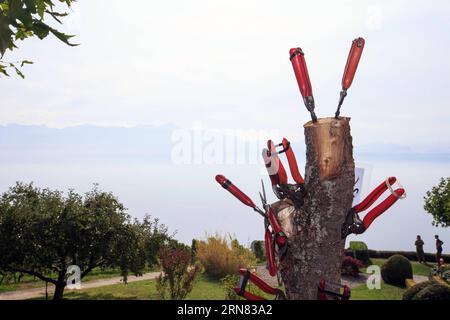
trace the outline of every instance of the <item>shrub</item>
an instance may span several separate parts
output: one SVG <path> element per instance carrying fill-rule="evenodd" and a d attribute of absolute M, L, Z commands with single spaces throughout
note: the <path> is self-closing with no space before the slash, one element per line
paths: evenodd
<path fill-rule="evenodd" d="M 191 254 L 188 250 L 170 246 L 161 248 L 159 255 L 160 261 L 163 272 L 157 279 L 156 288 L 160 299 L 166 299 L 167 295 L 167 291 L 169 291 L 170 299 L 173 300 L 181 300 L 185 298 L 189 292 L 191 292 L 196 278 L 200 271 L 200 267 L 198 264 L 191 267 Z"/>
<path fill-rule="evenodd" d="M 364 242 L 360 241 L 351 241 L 349 245 L 352 252 L 354 258 L 359 260 L 365 265 L 370 265 L 371 263 L 368 247 L 367 246 Z"/>
<path fill-rule="evenodd" d="M 351 257 L 349 256 L 344 256 L 341 267 L 341 274 L 351 276 L 357 277 L 358 276 L 360 272 L 359 268 L 363 267 L 363 263 L 359 260 Z"/>
<path fill-rule="evenodd" d="M 383 279 L 386 283 L 395 285 L 404 286 L 405 284 L 405 280 L 413 277 L 412 265 L 408 259 L 401 255 L 394 255 L 387 260 L 381 267 L 381 274 Z"/>
<path fill-rule="evenodd" d="M 427 281 L 419 283 L 406 290 L 403 295 L 402 299 L 405 300 L 412 300 L 416 294 L 427 286 L 433 284 L 434 282 L 430 280 L 431 281 Z"/>
<path fill-rule="evenodd" d="M 259 240 L 255 240 L 254 242 L 253 240 L 251 247 L 254 254 L 258 261 L 265 261 L 266 259 L 264 245 L 264 241 Z"/>
<path fill-rule="evenodd" d="M 239 244 L 237 240 L 230 237 L 230 241 L 219 235 L 209 236 L 206 241 L 198 241 L 197 258 L 205 268 L 205 273 L 214 278 L 219 279 L 223 278 L 227 275 L 236 274 L 240 268 L 246 268 L 256 265 L 256 259 L 253 253 L 248 249 Z"/>
<path fill-rule="evenodd" d="M 432 283 L 421 290 L 411 299 L 413 300 L 450 300 L 450 287 L 436 283 Z"/>

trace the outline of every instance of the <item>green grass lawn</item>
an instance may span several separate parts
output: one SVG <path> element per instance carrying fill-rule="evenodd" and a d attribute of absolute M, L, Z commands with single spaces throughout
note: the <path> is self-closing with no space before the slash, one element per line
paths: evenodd
<path fill-rule="evenodd" d="M 45 287 L 45 282 L 33 277 L 28 275 L 24 275 L 24 276 L 19 283 L 12 283 L 4 284 L 0 285 L 0 293 L 4 292 L 36 288 Z M 86 282 L 94 280 L 109 278 L 120 276 L 120 270 L 111 269 L 103 270 L 97 267 L 82 280 Z M 56 277 L 56 275 L 53 276 Z"/>
<path fill-rule="evenodd" d="M 128 285 L 120 284 L 91 289 L 72 291 L 67 290 L 64 296 L 66 299 L 85 300 L 157 300 L 157 296 L 155 286 L 155 280 L 148 280 L 130 283 Z M 382 283 L 380 290 L 370 290 L 363 284 L 351 290 L 351 300 L 401 300 L 405 288 L 402 288 Z M 192 292 L 188 295 L 187 300 L 224 300 L 225 294 L 219 282 L 202 275 L 197 282 Z"/>
<path fill-rule="evenodd" d="M 431 268 L 436 264 L 429 263 L 428 266 L 420 263 L 416 261 L 411 261 L 412 266 L 414 275 L 428 276 L 429 275 Z M 377 265 L 381 267 L 387 260 L 388 259 L 371 259 L 372 263 L 372 264 Z M 365 269 L 362 271 L 365 272 Z"/>
<path fill-rule="evenodd" d="M 367 284 L 362 284 L 355 288 L 351 289 L 351 300 L 401 300 L 403 294 L 406 289 L 399 287 L 386 284 L 383 282 L 381 285 L 381 289 L 377 290 L 378 289 L 369 290 L 366 285 Z"/>
<path fill-rule="evenodd" d="M 122 284 L 113 285 L 91 289 L 72 291 L 66 291 L 64 295 L 65 299 L 88 300 L 119 300 L 123 299 L 128 300 L 154 300 L 158 299 L 155 286 L 156 282 L 155 280 L 146 280 L 144 281 L 133 282 L 126 285 Z M 218 281 L 209 279 L 209 278 L 204 275 L 200 276 L 191 293 L 187 296 L 187 300 L 219 300 L 224 299 L 225 294 Z"/>

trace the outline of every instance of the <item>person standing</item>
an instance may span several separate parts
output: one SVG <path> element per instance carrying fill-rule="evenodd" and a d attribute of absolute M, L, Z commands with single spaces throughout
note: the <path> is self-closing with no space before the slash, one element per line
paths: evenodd
<path fill-rule="evenodd" d="M 442 245 L 445 243 L 441 240 L 440 240 L 438 235 L 435 235 L 436 243 L 436 260 L 438 264 L 439 265 L 441 257 L 442 257 L 442 252 L 443 250 Z"/>
<path fill-rule="evenodd" d="M 424 252 L 423 248 L 424 244 L 424 241 L 422 240 L 420 235 L 417 235 L 417 237 L 415 243 L 416 249 L 416 253 L 417 259 L 419 263 L 425 263 Z"/>

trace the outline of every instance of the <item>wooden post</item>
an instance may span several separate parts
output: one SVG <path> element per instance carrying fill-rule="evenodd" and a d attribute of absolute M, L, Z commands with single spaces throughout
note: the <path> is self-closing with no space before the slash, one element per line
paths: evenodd
<path fill-rule="evenodd" d="M 306 156 L 305 185 L 307 193 L 303 207 L 294 210 L 289 200 L 283 200 L 272 205 L 283 228 L 288 231 L 289 243 L 289 249 L 280 266 L 280 270 L 288 299 L 317 299 L 317 286 L 321 278 L 334 282 L 340 283 L 341 263 L 344 251 L 345 240 L 341 240 L 341 227 L 352 204 L 355 175 L 355 168 L 353 156 L 352 138 L 350 132 L 350 118 L 324 118 L 315 123 L 309 122 L 304 125 L 306 146 Z"/>

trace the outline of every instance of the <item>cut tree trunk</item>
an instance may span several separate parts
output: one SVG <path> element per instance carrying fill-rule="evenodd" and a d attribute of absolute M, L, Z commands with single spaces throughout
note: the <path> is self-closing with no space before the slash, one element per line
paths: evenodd
<path fill-rule="evenodd" d="M 340 280 L 341 261 L 343 257 L 345 240 L 341 240 L 341 227 L 352 204 L 355 175 L 352 141 L 349 122 L 351 118 L 324 118 L 315 123 L 310 122 L 304 125 L 306 146 L 306 156 L 305 185 L 307 192 L 303 207 L 293 210 L 290 200 L 283 200 L 274 204 L 273 207 L 283 228 L 288 231 L 289 249 L 285 257 L 280 264 L 280 271 L 288 299 L 317 299 L 318 284 L 321 279 L 339 284 Z"/>

